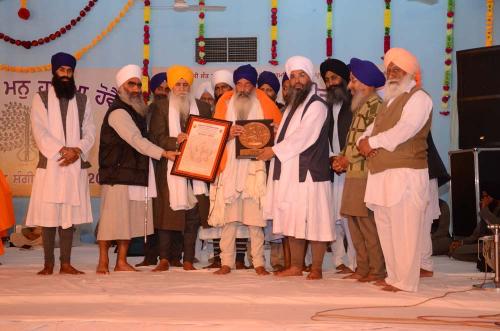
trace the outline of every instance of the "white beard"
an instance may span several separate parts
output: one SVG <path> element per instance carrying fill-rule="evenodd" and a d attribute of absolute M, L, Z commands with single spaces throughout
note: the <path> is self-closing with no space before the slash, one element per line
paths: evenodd
<path fill-rule="evenodd" d="M 392 80 L 387 80 L 384 89 L 384 101 L 388 101 L 392 99 L 397 97 L 405 92 L 410 84 L 413 80 L 413 75 L 407 74 L 401 80 L 397 80 L 391 79 Z"/>
<path fill-rule="evenodd" d="M 179 112 L 181 123 L 185 123 L 189 115 L 190 111 L 190 98 L 189 94 L 180 96 L 171 93 L 170 97 L 170 101 L 172 104 L 173 108 L 178 110 L 177 111 Z"/>
<path fill-rule="evenodd" d="M 256 97 L 255 92 L 253 92 L 248 95 L 243 95 L 237 93 L 237 91 L 234 95 L 234 103 L 233 103 L 235 110 L 236 114 L 236 118 L 239 120 L 246 120 L 252 108 L 253 103 L 256 101 Z"/>

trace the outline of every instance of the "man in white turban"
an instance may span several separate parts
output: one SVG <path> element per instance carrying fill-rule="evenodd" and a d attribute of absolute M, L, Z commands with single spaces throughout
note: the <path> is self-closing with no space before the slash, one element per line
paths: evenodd
<path fill-rule="evenodd" d="M 430 131 L 432 115 L 432 100 L 428 94 L 419 87 L 419 65 L 415 56 L 405 49 L 394 48 L 385 53 L 384 64 L 387 78 L 384 91 L 384 101 L 374 121 L 357 141 L 359 152 L 368 157 L 368 176 L 364 202 L 373 211 L 387 270 L 387 277 L 377 283 L 387 291 L 417 291 L 420 274 L 420 256 L 425 212 L 429 199 L 429 180 L 427 154 L 427 137 Z"/>
<path fill-rule="evenodd" d="M 314 73 L 313 65 L 309 59 L 301 56 L 294 56 L 287 60 L 285 68 L 291 84 L 290 98 L 277 133 L 274 147 L 265 147 L 258 160 L 271 160 L 266 199 L 264 203 L 264 218 L 273 220 L 273 232 L 282 234 L 288 237 L 291 251 L 291 267 L 275 274 L 279 276 L 301 276 L 302 272 L 306 241 L 310 241 L 312 252 L 312 267 L 307 279 L 322 279 L 322 265 L 327 243 L 335 239 L 332 231 L 333 213 L 331 203 L 332 188 L 330 180 L 329 151 L 329 126 L 332 116 L 326 104 L 316 93 L 312 80 Z"/>
<path fill-rule="evenodd" d="M 222 69 L 224 70 L 219 70 L 213 73 L 211 81 L 214 92 L 215 104 L 222 95 L 226 92 L 234 90 L 233 73 L 227 70 Z"/>
<path fill-rule="evenodd" d="M 101 185 L 101 213 L 97 236 L 99 248 L 99 261 L 96 272 L 100 274 L 109 274 L 109 263 L 108 250 L 112 240 L 118 241 L 118 254 L 114 271 L 137 271 L 126 261 L 127 253 L 131 238 L 153 233 L 151 198 L 157 195 L 153 169 L 150 157 L 158 160 L 163 157 L 171 159 L 175 158 L 176 152 L 166 151 L 147 140 L 146 105 L 143 99 L 141 90 L 142 86 L 141 79 L 142 71 L 139 66 L 131 64 L 120 69 L 116 76 L 116 83 L 118 90 L 116 98 L 105 114 L 101 130 L 99 152 L 99 181 Z"/>

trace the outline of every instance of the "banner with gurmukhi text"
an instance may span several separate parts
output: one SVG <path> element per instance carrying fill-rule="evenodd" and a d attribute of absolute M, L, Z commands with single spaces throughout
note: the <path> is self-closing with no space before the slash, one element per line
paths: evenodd
<path fill-rule="evenodd" d="M 0 168 L 4 173 L 8 182 L 12 189 L 14 196 L 30 196 L 38 158 L 38 150 L 32 134 L 30 116 L 30 111 L 33 97 L 35 93 L 46 90 L 50 84 L 52 76 L 51 72 L 35 73 L 22 73 L 0 72 Z M 103 118 L 116 93 L 115 80 L 116 69 L 76 68 L 75 75 L 75 80 L 79 91 L 87 95 L 90 101 L 96 125 L 96 140 L 89 157 L 92 166 L 88 171 L 88 177 L 92 196 L 99 196 L 98 173 L 98 151 L 100 130 Z M 213 72 L 221 68 L 197 68 L 195 70 L 195 79 L 192 89 L 194 94 L 198 85 L 210 79 Z M 282 68 L 261 67 L 257 71 L 267 70 L 275 72 L 281 80 L 283 73 Z M 319 74 L 316 73 L 315 81 L 322 84 Z M 155 68 L 154 73 L 160 72 L 166 68 Z"/>

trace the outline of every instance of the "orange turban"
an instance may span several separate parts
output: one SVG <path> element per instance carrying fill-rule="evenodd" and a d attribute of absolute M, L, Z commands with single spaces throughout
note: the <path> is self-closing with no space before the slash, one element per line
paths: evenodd
<path fill-rule="evenodd" d="M 169 67 L 167 71 L 167 83 L 169 88 L 172 89 L 179 80 L 182 79 L 186 80 L 189 85 L 191 86 L 193 82 L 194 78 L 194 75 L 192 71 L 189 67 L 185 66 L 178 65 L 174 65 L 170 67 Z"/>
<path fill-rule="evenodd" d="M 402 48 L 391 48 L 384 56 L 384 66 L 386 70 L 390 63 L 392 63 L 400 68 L 409 74 L 414 75 L 420 72 L 420 68 L 419 63 L 417 59 L 413 54 L 406 50 Z"/>

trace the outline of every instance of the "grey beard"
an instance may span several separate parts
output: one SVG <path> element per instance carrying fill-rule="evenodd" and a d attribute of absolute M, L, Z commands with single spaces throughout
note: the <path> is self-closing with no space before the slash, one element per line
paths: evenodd
<path fill-rule="evenodd" d="M 291 111 L 295 111 L 306 99 L 310 92 L 312 88 L 312 82 L 308 82 L 307 86 L 306 84 L 302 89 L 299 89 L 291 88 L 289 92 L 289 98 L 288 104 L 292 105 L 291 106 Z"/>
<path fill-rule="evenodd" d="M 369 97 L 369 95 L 358 94 L 354 94 L 352 97 L 351 102 L 351 108 L 352 112 L 355 112 L 359 110 L 368 99 Z"/>
<path fill-rule="evenodd" d="M 347 85 L 345 81 L 343 79 L 341 85 L 335 86 L 333 86 L 327 89 L 327 103 L 331 106 L 335 104 L 340 103 L 349 102 L 351 98 L 350 94 L 347 89 Z"/>
<path fill-rule="evenodd" d="M 118 95 L 122 101 L 129 105 L 138 113 L 142 116 L 144 117 L 146 115 L 147 111 L 147 106 L 144 101 L 141 94 L 137 96 L 132 96 L 126 92 L 124 88 L 120 87 L 118 91 Z"/>
<path fill-rule="evenodd" d="M 234 95 L 235 98 L 234 103 L 234 107 L 236 112 L 236 116 L 237 120 L 244 120 L 248 119 L 249 114 L 252 107 L 252 101 L 255 95 L 254 93 L 236 92 Z"/>

